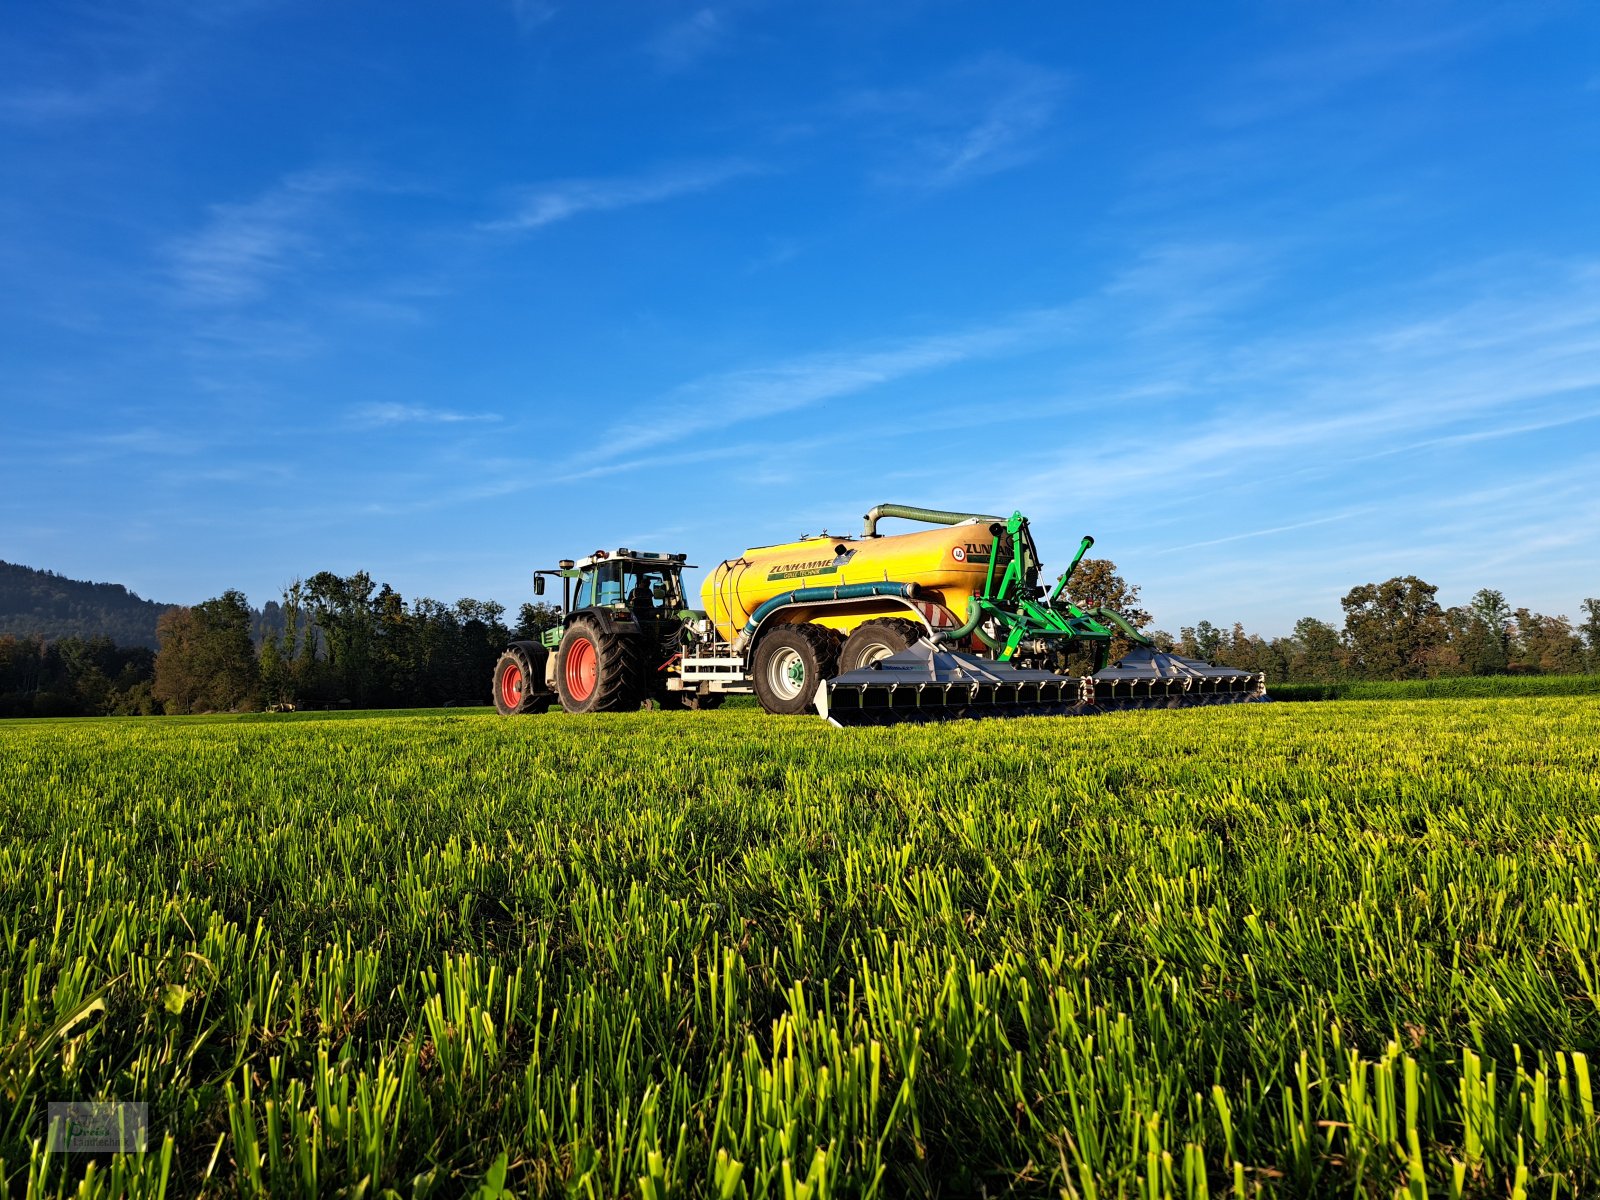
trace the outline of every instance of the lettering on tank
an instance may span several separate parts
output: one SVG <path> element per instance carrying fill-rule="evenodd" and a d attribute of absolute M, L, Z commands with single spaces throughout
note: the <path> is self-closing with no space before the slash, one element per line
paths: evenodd
<path fill-rule="evenodd" d="M 814 576 L 835 574 L 854 557 L 856 550 L 852 549 L 834 557 L 778 565 L 765 577 L 769 581 L 779 581 Z"/>

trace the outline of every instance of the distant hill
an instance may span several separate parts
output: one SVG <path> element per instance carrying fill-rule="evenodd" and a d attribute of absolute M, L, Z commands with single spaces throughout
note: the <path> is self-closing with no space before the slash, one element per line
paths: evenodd
<path fill-rule="evenodd" d="M 171 606 L 143 599 L 119 584 L 99 583 L 69 579 L 52 572 L 0 561 L 0 635 L 36 635 L 48 638 L 109 636 L 119 646 L 145 646 L 157 649 L 156 624 L 161 613 Z"/>
<path fill-rule="evenodd" d="M 88 638 L 105 635 L 120 647 L 143 646 L 158 650 L 157 621 L 162 613 L 173 606 L 143 599 L 122 585 L 74 580 L 57 574 L 0 560 L 0 635 L 37 636 L 52 640 L 73 636 Z M 277 601 L 268 601 L 261 609 L 251 608 L 251 635 L 258 646 L 265 638 L 281 636 L 285 628 L 285 617 Z"/>

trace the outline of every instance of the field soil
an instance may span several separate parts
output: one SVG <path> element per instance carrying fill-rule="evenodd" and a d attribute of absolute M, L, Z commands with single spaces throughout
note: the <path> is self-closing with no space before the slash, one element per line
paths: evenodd
<path fill-rule="evenodd" d="M 740 711 L 509 718 L 459 713 L 0 723 L 0 1072 L 6 1091 L 0 1170 L 12 1193 L 115 1195 L 846 1196 L 1579 1196 L 1600 1194 L 1600 1063 L 1600 706 L 1590 697 L 1273 705 L 840 732 L 815 720 Z M 47 1103 L 112 1099 L 149 1105 L 149 1151 L 129 1156 L 50 1154 Z"/>

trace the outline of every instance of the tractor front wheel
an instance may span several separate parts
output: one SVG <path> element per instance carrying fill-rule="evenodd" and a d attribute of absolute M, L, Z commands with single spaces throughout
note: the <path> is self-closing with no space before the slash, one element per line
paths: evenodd
<path fill-rule="evenodd" d="M 579 619 L 569 627 L 560 644 L 556 667 L 557 688 L 563 708 L 570 713 L 624 711 L 637 708 L 641 700 L 642 661 L 637 638 L 607 629 L 593 619 Z"/>
<path fill-rule="evenodd" d="M 753 679 L 756 696 L 768 713 L 794 715 L 810 710 L 822 681 L 836 674 L 839 650 L 839 635 L 830 629 L 812 624 L 781 625 L 763 637 L 755 652 Z"/>

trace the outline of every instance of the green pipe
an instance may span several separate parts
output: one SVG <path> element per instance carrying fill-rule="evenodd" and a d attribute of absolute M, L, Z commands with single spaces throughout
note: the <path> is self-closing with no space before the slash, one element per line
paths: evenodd
<path fill-rule="evenodd" d="M 1088 549 L 1092 547 L 1094 543 L 1093 537 L 1085 534 L 1076 555 L 1068 567 L 1059 578 L 1056 585 L 1049 598 L 1052 603 L 1060 596 Z"/>
<path fill-rule="evenodd" d="M 1153 642 L 1129 623 L 1125 617 L 1111 609 L 1103 607 L 1087 611 L 1084 615 L 1113 626 L 1135 643 L 1144 646 L 1154 646 Z"/>
<path fill-rule="evenodd" d="M 876 527 L 879 520 L 886 518 L 902 518 L 931 524 L 954 525 L 970 520 L 992 523 L 1004 523 L 1005 518 L 982 514 L 949 511 L 894 504 L 880 504 L 871 509 L 864 517 L 863 536 L 867 538 L 877 537 Z"/>
<path fill-rule="evenodd" d="M 969 637 L 976 631 L 984 616 L 984 606 L 977 596 L 968 596 L 968 613 L 966 621 L 959 627 L 937 633 L 932 640 L 936 643 L 947 642 L 959 642 Z"/>
<path fill-rule="evenodd" d="M 740 636 L 749 636 L 773 611 L 792 604 L 834 600 L 843 600 L 887 596 L 906 598 L 914 597 L 918 589 L 917 584 L 884 581 L 825 587 L 818 586 L 797 589 L 769 599 L 754 610 Z"/>

